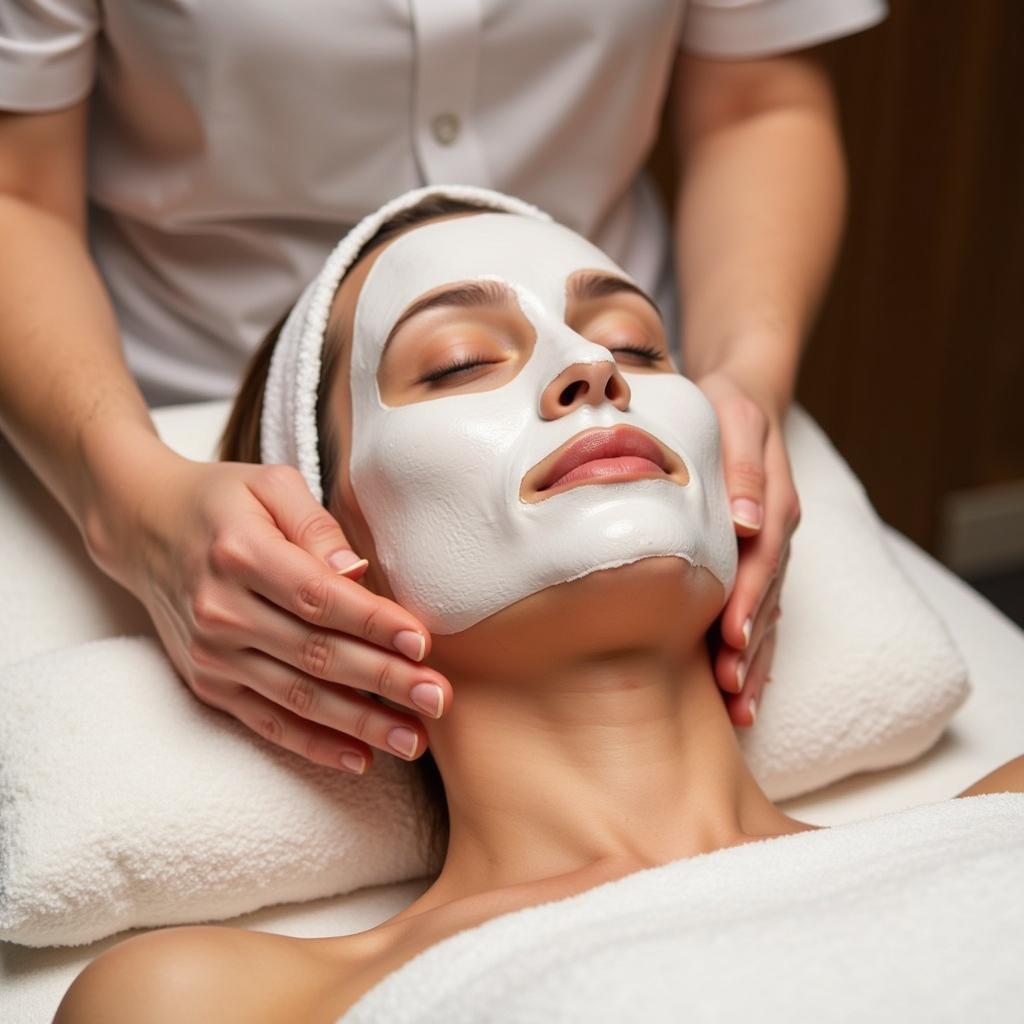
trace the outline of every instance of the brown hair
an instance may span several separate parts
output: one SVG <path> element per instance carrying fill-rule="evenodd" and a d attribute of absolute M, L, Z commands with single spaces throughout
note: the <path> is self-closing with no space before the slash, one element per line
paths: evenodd
<path fill-rule="evenodd" d="M 218 446 L 218 458 L 223 461 L 260 463 L 260 426 L 264 391 L 271 358 L 278 335 L 291 311 L 289 307 L 255 350 L 243 374 L 242 381 Z M 321 483 L 325 504 L 333 492 L 340 454 L 338 437 L 328 407 L 329 389 L 335 377 L 342 348 L 342 337 L 329 326 L 325 334 L 316 410 Z M 416 761 L 429 809 L 424 834 L 427 863 L 440 867 L 448 841 L 449 817 L 442 777 L 429 750 Z M 386 221 L 360 250 L 350 268 L 405 229 L 444 215 L 479 212 L 489 208 L 440 195 L 430 196 Z"/>

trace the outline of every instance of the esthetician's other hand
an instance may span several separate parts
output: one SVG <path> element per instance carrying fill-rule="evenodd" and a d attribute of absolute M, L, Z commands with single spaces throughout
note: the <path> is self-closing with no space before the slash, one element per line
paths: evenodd
<path fill-rule="evenodd" d="M 770 675 L 776 636 L 775 625 L 781 613 L 779 595 L 790 552 L 790 538 L 800 522 L 800 507 L 781 430 L 784 411 L 776 408 L 768 398 L 757 397 L 731 373 L 716 371 L 695 380 L 715 408 L 721 430 L 724 473 L 739 545 L 739 561 L 735 587 L 718 621 L 714 665 L 715 678 L 725 694 L 731 720 L 737 726 L 752 726 Z"/>
<path fill-rule="evenodd" d="M 355 583 L 367 566 L 353 554 L 338 523 L 314 497 L 299 472 L 290 467 L 225 462 L 199 463 L 170 454 L 150 467 L 145 493 L 112 499 L 104 513 L 105 525 L 86 543 L 95 562 L 144 603 L 175 666 L 199 701 L 226 711 L 266 739 L 319 764 L 359 772 L 372 763 L 372 746 L 412 760 L 426 750 L 427 738 L 421 722 L 365 695 L 367 690 L 433 718 L 451 703 L 451 685 L 439 672 L 419 664 L 431 645 L 428 630 L 409 611 Z"/>

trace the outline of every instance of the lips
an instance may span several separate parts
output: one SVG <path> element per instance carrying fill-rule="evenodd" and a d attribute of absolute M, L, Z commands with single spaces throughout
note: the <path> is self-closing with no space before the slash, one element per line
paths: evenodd
<path fill-rule="evenodd" d="M 621 481 L 624 475 L 646 477 L 668 477 L 681 484 L 688 482 L 688 474 L 681 458 L 648 433 L 631 426 L 619 426 L 612 428 L 594 428 L 577 435 L 528 472 L 523 481 L 521 493 L 525 500 L 540 500 L 579 484 Z"/>

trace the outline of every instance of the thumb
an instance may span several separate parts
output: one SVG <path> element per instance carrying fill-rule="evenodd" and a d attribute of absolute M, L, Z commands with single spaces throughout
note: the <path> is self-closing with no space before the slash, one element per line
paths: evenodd
<path fill-rule="evenodd" d="M 293 467 L 281 464 L 264 468 L 255 474 L 249 485 L 253 492 L 273 516 L 278 527 L 287 539 L 336 571 L 353 579 L 361 575 L 369 563 L 354 552 L 341 527 L 327 509 L 316 500 L 301 473 Z"/>
<path fill-rule="evenodd" d="M 767 417 L 757 404 L 751 400 L 744 398 L 722 404 L 719 414 L 721 430 L 723 468 L 733 522 L 748 536 L 758 532 L 763 524 L 765 489 L 765 447 L 768 425 Z"/>

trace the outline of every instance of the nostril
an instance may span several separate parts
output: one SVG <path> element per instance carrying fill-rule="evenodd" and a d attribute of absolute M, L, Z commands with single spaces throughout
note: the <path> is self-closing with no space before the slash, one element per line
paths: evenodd
<path fill-rule="evenodd" d="M 573 382 L 564 388 L 559 397 L 560 404 L 567 406 L 572 404 L 575 400 L 580 392 L 581 388 L 586 389 L 586 382 L 577 380 Z"/>
<path fill-rule="evenodd" d="M 606 398 L 613 403 L 623 402 L 628 406 L 630 399 L 630 390 L 628 385 L 624 379 L 617 373 L 613 373 L 606 385 L 605 392 Z"/>

